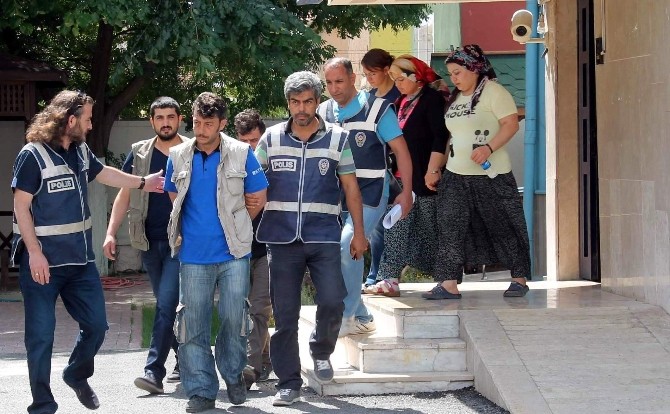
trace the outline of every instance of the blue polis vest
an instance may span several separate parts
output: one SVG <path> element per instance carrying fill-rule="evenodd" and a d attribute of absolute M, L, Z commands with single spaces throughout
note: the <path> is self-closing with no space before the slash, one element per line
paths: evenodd
<path fill-rule="evenodd" d="M 36 159 L 41 169 L 42 182 L 31 203 L 31 209 L 37 238 L 50 267 L 56 267 L 68 265 L 83 265 L 95 259 L 92 247 L 92 236 L 90 212 L 87 201 L 87 192 L 89 161 L 89 150 L 84 142 L 77 147 L 79 167 L 79 175 L 71 170 L 63 158 L 47 145 L 40 143 L 27 143 L 22 150 L 29 150 Z M 24 246 L 15 216 L 13 221 L 12 264 L 17 265 L 20 259 L 17 255 L 17 250 Z"/>
<path fill-rule="evenodd" d="M 340 186 L 337 170 L 347 135 L 345 131 L 336 125 L 326 123 L 326 133 L 319 138 L 304 143 L 286 133 L 286 122 L 270 127 L 267 132 L 267 166 L 266 176 L 269 182 L 266 205 L 257 233 L 257 240 L 262 243 L 279 244 L 286 244 L 299 240 L 305 243 L 340 243 L 341 226 L 339 218 L 341 212 L 340 201 Z"/>
<path fill-rule="evenodd" d="M 378 122 L 391 105 L 389 101 L 371 95 L 366 103 L 356 115 L 339 123 L 345 130 L 349 131 L 349 143 L 356 167 L 356 174 L 364 205 L 371 207 L 377 207 L 382 199 L 386 169 L 386 145 L 377 134 L 376 129 Z M 338 123 L 333 110 L 333 100 L 331 99 L 319 105 L 318 113 L 326 122 Z"/>

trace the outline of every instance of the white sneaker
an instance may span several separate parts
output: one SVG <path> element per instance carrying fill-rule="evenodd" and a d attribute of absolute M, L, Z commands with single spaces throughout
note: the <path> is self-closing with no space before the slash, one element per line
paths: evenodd
<path fill-rule="evenodd" d="M 347 319 L 348 320 L 343 319 L 340 331 L 338 337 L 342 337 L 350 335 L 368 334 L 373 333 L 376 329 L 376 325 L 373 319 L 368 322 L 364 322 L 359 320 L 355 318 Z"/>
<path fill-rule="evenodd" d="M 343 318 L 342 321 L 340 329 L 338 334 L 338 338 L 344 337 L 348 335 L 351 330 L 353 329 L 354 321 L 355 318 Z"/>

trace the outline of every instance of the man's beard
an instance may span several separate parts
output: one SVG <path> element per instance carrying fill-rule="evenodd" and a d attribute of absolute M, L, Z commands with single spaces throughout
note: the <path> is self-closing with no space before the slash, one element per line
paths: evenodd
<path fill-rule="evenodd" d="M 296 115 L 304 115 L 307 117 L 303 120 L 294 118 L 293 121 L 298 125 L 302 127 L 306 127 L 310 125 L 314 121 L 315 117 L 305 113 L 300 113 Z"/>
<path fill-rule="evenodd" d="M 83 131 L 78 126 L 67 132 L 67 135 L 71 142 L 77 144 L 81 144 L 79 143 L 85 142 L 86 136 L 85 132 Z"/>
<path fill-rule="evenodd" d="M 178 131 L 177 130 L 173 130 L 175 131 L 171 131 L 168 135 L 164 135 L 160 132 L 162 131 L 156 131 L 157 136 L 158 136 L 161 141 L 169 141 L 173 139 L 178 133 Z"/>

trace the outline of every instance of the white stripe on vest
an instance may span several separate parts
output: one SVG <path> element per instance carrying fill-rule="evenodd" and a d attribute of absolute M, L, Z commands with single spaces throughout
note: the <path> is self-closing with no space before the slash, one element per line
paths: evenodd
<path fill-rule="evenodd" d="M 62 235 L 76 233 L 86 231 L 92 227 L 92 223 L 90 218 L 89 218 L 82 222 L 72 223 L 60 225 L 44 226 L 35 226 L 35 232 L 36 236 L 49 236 Z M 20 235 L 19 225 L 13 222 L 13 232 Z"/>
<path fill-rule="evenodd" d="M 321 213 L 326 214 L 339 215 L 341 211 L 339 205 L 338 206 L 322 203 L 302 203 L 302 213 Z M 298 212 L 299 203 L 295 202 L 289 202 L 271 201 L 265 204 L 265 211 L 283 211 Z"/>

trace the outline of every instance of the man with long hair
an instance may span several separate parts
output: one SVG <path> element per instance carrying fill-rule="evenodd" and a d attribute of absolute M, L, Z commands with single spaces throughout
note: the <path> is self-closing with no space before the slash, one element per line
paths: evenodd
<path fill-rule="evenodd" d="M 163 183 L 162 172 L 139 177 L 131 175 L 101 164 L 85 143 L 86 134 L 92 129 L 92 98 L 81 92 L 65 90 L 57 94 L 44 110 L 35 116 L 26 134 L 27 142 L 15 161 L 11 186 L 14 192 L 14 234 L 11 257 L 14 264 L 18 265 L 25 312 L 25 342 L 33 402 L 28 408 L 28 413 L 55 413 L 58 407 L 50 388 L 51 361 L 55 324 L 55 304 L 59 295 L 72 318 L 78 322 L 80 330 L 72 353 L 62 375 L 64 382 L 74 390 L 80 402 L 89 409 L 98 409 L 99 400 L 87 381 L 94 373 L 94 358 L 104 340 L 107 325 L 103 290 L 94 260 L 90 211 L 88 204 L 88 183 L 93 180 L 110 186 L 136 188 L 149 192 L 162 192 Z"/>

